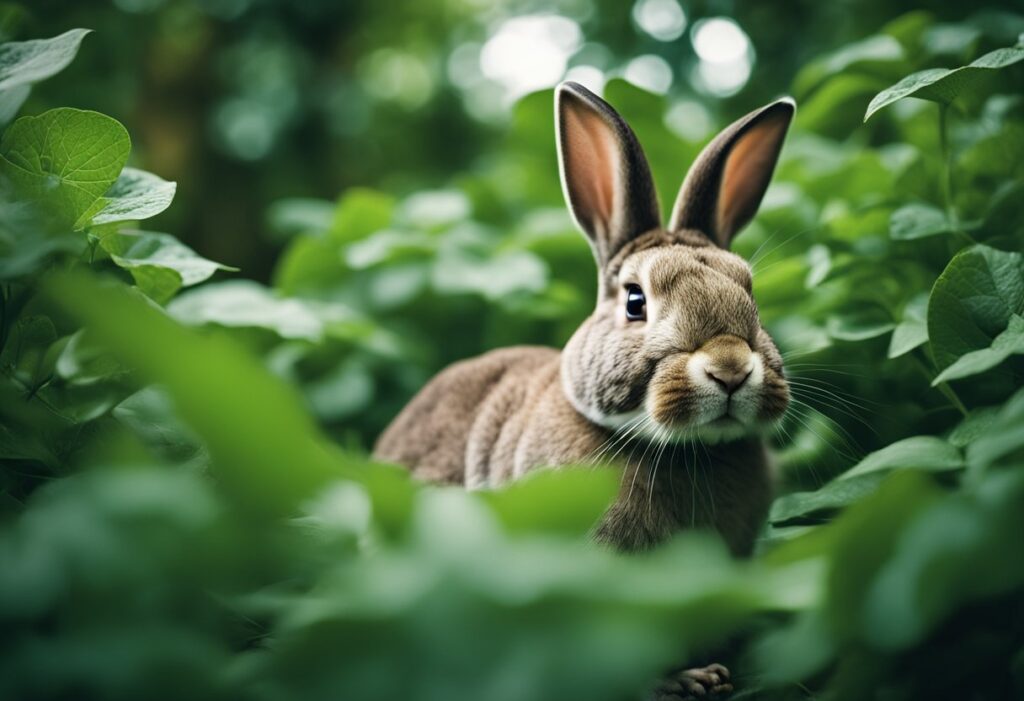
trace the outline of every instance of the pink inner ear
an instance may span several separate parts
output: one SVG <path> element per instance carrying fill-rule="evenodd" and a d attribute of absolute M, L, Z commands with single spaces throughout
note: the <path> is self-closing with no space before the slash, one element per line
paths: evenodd
<path fill-rule="evenodd" d="M 616 142 L 607 124 L 595 114 L 571 108 L 566 111 L 564 133 L 567 143 L 563 145 L 567 157 L 566 172 L 567 184 L 573 196 L 577 216 L 587 212 L 594 231 L 606 230 L 613 215 L 615 183 L 618 161 Z"/>
<path fill-rule="evenodd" d="M 788 123 L 788 115 L 784 113 L 777 117 L 767 119 L 748 130 L 730 150 L 722 176 L 716 214 L 717 224 L 716 229 L 730 237 L 753 217 L 768 186 Z"/>

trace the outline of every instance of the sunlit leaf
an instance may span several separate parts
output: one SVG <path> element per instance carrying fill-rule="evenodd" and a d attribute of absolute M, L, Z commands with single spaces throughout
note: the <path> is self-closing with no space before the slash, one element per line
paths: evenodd
<path fill-rule="evenodd" d="M 125 168 L 111 187 L 104 195 L 105 202 L 99 212 L 91 218 L 91 225 L 98 225 L 129 220 L 134 221 L 146 219 L 156 215 L 165 210 L 173 199 L 176 189 L 176 183 L 166 181 L 148 172 L 132 168 Z"/>
<path fill-rule="evenodd" d="M 238 270 L 201 257 L 174 237 L 163 233 L 137 231 L 128 231 L 108 234 L 100 238 L 100 244 L 118 266 L 130 272 L 139 288 L 155 301 L 163 303 L 170 299 L 182 286 L 191 286 L 207 280 L 218 270 Z"/>
<path fill-rule="evenodd" d="M 36 202 L 62 226 L 71 227 L 88 211 L 116 180 L 127 159 L 131 146 L 128 133 L 118 121 L 98 113 L 60 107 L 35 117 L 22 117 L 6 130 L 0 143 L 0 172 L 10 179 L 19 194 L 29 201 Z"/>

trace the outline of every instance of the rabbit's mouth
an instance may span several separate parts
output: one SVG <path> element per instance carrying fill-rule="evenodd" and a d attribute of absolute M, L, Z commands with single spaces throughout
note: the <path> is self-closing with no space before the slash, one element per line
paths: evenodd
<path fill-rule="evenodd" d="M 760 432 L 781 416 L 788 403 L 788 386 L 765 362 L 761 354 L 748 350 L 733 363 L 729 373 L 724 372 L 720 360 L 717 365 L 714 355 L 700 350 L 668 359 L 659 364 L 648 390 L 644 408 L 657 428 L 670 429 L 674 434 L 729 439 Z"/>

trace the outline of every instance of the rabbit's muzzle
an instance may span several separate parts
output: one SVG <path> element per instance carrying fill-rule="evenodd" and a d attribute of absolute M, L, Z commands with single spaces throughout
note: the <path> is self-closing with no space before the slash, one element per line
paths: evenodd
<path fill-rule="evenodd" d="M 788 403 L 788 387 L 784 379 L 767 364 L 761 354 L 752 349 L 745 339 L 729 334 L 724 334 L 712 338 L 695 351 L 669 356 L 659 363 L 648 391 L 646 402 L 647 413 L 661 426 L 669 429 L 689 431 L 707 427 L 739 434 L 751 431 L 758 425 L 781 417 Z"/>

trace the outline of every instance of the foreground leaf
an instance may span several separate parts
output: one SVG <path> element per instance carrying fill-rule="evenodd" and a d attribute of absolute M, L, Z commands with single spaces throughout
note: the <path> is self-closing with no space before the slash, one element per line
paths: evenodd
<path fill-rule="evenodd" d="M 72 29 L 54 38 L 0 44 L 0 126 L 12 119 L 29 94 L 32 84 L 53 76 L 69 65 L 77 53 L 83 38 L 91 30 L 83 29 Z"/>
<path fill-rule="evenodd" d="M 18 193 L 25 199 L 39 204 L 41 209 L 53 215 L 55 225 L 72 228 L 116 180 L 128 157 L 131 145 L 127 131 L 117 120 L 98 113 L 67 108 L 59 108 L 35 117 L 22 117 L 7 129 L 0 143 L 0 173 L 8 177 Z"/>
<path fill-rule="evenodd" d="M 74 58 L 84 37 L 91 31 L 87 29 L 73 29 L 53 38 L 16 42 L 10 42 L 0 45 L 0 90 L 7 90 L 11 88 L 40 81 L 52 76 L 64 69 Z"/>
<path fill-rule="evenodd" d="M 265 515 L 288 513 L 331 479 L 362 476 L 364 483 L 378 483 L 379 489 L 371 492 L 380 511 L 407 509 L 400 485 L 388 475 L 397 474 L 380 468 L 363 475 L 358 472 L 359 462 L 343 458 L 317 430 L 295 390 L 267 372 L 259 362 L 225 337 L 208 337 L 183 327 L 136 295 L 79 274 L 65 274 L 52 277 L 45 286 L 52 300 L 80 320 L 95 337 L 144 378 L 163 385 L 190 426 L 207 442 L 219 480 L 247 507 Z"/>
<path fill-rule="evenodd" d="M 207 280 L 218 270 L 233 271 L 237 269 L 214 262 L 200 256 L 171 235 L 160 233 L 139 231 L 135 232 L 120 232 L 101 237 L 100 246 L 108 252 L 115 264 L 131 273 L 138 287 L 149 297 L 160 303 L 166 302 L 183 286 L 191 286 Z"/>
<path fill-rule="evenodd" d="M 994 339 L 990 347 L 965 354 L 948 367 L 933 380 L 933 386 L 949 380 L 962 378 L 982 373 L 998 365 L 1012 355 L 1017 354 L 1024 354 L 1024 319 L 1015 313 L 1011 318 L 1007 329 Z"/>
<path fill-rule="evenodd" d="M 903 98 L 914 97 L 949 105 L 968 86 L 988 71 L 1002 68 L 1024 60 L 1024 46 L 1018 46 L 998 49 L 977 59 L 967 66 L 954 69 L 931 68 L 910 75 L 880 93 L 870 102 L 864 117 L 865 122 L 877 111 Z"/>
<path fill-rule="evenodd" d="M 169 206 L 173 199 L 176 189 L 176 183 L 166 181 L 151 173 L 133 168 L 124 168 L 111 188 L 105 194 L 105 203 L 101 210 L 92 218 L 91 223 L 97 225 L 115 222 L 143 220 L 159 214 Z"/>
<path fill-rule="evenodd" d="M 1024 255 L 978 245 L 957 253 L 934 284 L 928 304 L 928 332 L 936 365 L 941 372 L 967 353 L 991 347 L 994 339 L 1005 330 L 1014 314 L 1024 314 Z"/>
<path fill-rule="evenodd" d="M 844 480 L 875 472 L 896 469 L 922 469 L 932 471 L 954 470 L 963 467 L 964 461 L 960 451 L 943 439 L 933 436 L 916 436 L 899 441 L 868 455 L 855 466 L 841 475 L 836 479 Z"/>

